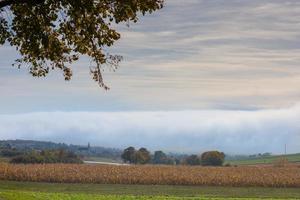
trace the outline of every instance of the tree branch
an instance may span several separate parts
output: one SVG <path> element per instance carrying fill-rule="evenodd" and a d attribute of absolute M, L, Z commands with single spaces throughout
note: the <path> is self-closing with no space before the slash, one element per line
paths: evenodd
<path fill-rule="evenodd" d="M 4 0 L 0 1 L 0 9 L 5 7 L 8 6 L 9 6 L 15 3 L 23 3 L 27 1 L 28 0 Z"/>
<path fill-rule="evenodd" d="M 5 8 L 3 7 L 9 6 L 15 4 L 30 3 L 34 5 L 40 4 L 44 2 L 46 0 L 0 0 L 0 9 Z"/>

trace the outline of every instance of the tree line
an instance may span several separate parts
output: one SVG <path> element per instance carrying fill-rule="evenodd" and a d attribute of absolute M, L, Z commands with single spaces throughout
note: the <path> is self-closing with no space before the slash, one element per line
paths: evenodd
<path fill-rule="evenodd" d="M 19 164 L 19 163 L 26 164 L 36 164 L 55 163 L 75 163 L 79 164 L 83 163 L 79 156 L 72 152 L 61 149 L 62 150 L 48 150 L 38 151 L 34 150 L 14 157 L 10 160 L 10 163 Z"/>
<path fill-rule="evenodd" d="M 191 155 L 184 156 L 181 158 L 176 157 L 168 155 L 162 151 L 155 151 L 153 155 L 152 153 L 145 148 L 141 148 L 137 150 L 133 147 L 129 147 L 125 149 L 124 149 L 123 153 L 121 156 L 123 160 L 125 163 L 136 164 L 154 164 L 177 165 L 192 165 L 215 166 L 222 166 L 224 162 L 225 158 L 225 154 L 223 152 L 215 151 L 210 151 L 202 153 L 200 156 L 195 154 Z"/>
<path fill-rule="evenodd" d="M 150 164 L 173 165 L 194 165 L 215 166 L 219 166 L 223 165 L 225 154 L 221 152 L 215 151 L 204 152 L 203 154 L 199 155 L 189 155 L 167 154 L 162 151 L 155 151 L 153 154 L 145 148 L 136 149 L 133 147 L 129 147 L 121 151 L 119 149 L 119 155 L 125 163 L 136 164 Z M 22 148 L 18 145 L 14 146 L 8 143 L 0 143 L 0 156 L 4 157 L 9 158 L 11 163 L 82 163 L 81 157 L 83 152 L 78 152 L 76 148 L 60 148 L 48 149 L 43 145 L 39 143 L 37 145 L 33 146 L 34 143 L 30 142 L 31 145 L 30 147 L 25 144 L 26 148 Z M 16 141 L 19 143 L 24 141 Z M 89 150 L 88 153 L 89 153 L 93 150 Z"/>
<path fill-rule="evenodd" d="M 57 143 L 45 141 L 23 140 L 0 140 L 0 156 L 10 158 L 21 154 L 28 153 L 34 150 L 38 151 L 53 150 L 62 150 L 69 151 L 74 153 L 80 157 L 97 157 L 106 158 L 112 160 L 120 161 L 121 159 L 122 149 L 111 148 L 98 146 L 92 146 L 88 147 L 88 145 L 78 145 L 61 143 Z"/>
<path fill-rule="evenodd" d="M 33 149 L 24 151 L 13 148 L 8 144 L 4 145 L 0 145 L 0 157 L 4 157 L 9 158 L 9 162 L 12 163 L 17 164 L 21 163 L 22 164 L 33 164 L 38 163 L 36 164 L 53 163 L 83 163 L 83 162 L 79 156 L 73 152 L 65 149 L 57 149 L 39 150 Z"/>

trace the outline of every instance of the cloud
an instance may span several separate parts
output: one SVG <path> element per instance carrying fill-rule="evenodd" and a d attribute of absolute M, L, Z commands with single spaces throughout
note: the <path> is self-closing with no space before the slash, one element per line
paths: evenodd
<path fill-rule="evenodd" d="M 138 147 L 144 146 L 152 150 L 162 149 L 167 151 L 180 152 L 199 152 L 207 150 L 218 149 L 230 153 L 240 154 L 266 152 L 283 153 L 285 144 L 288 144 L 288 152 L 300 152 L 300 104 L 293 107 L 286 109 L 251 111 L 235 111 L 213 110 L 191 111 L 176 111 L 168 112 L 164 111 L 154 112 L 48 112 L 8 115 L 0 115 L 0 139 L 27 139 L 46 140 L 78 144 L 86 144 L 89 142 L 94 145 L 123 148 L 132 145 Z"/>
<path fill-rule="evenodd" d="M 13 48 L 2 49 L 0 53 L 0 112 L 5 113 L 64 110 L 68 111 L 105 110 L 168 110 L 201 109 L 260 109 L 286 107 L 300 101 L 300 42 L 300 27 L 298 22 L 300 17 L 300 2 L 295 0 L 168 0 L 163 9 L 140 18 L 138 24 L 131 24 L 129 28 L 125 25 L 118 25 L 117 29 L 121 32 L 122 37 L 109 52 L 124 55 L 124 60 L 115 74 L 106 70 L 104 78 L 107 83 L 113 89 L 104 94 L 91 79 L 89 72 L 90 61 L 85 58 L 74 65 L 74 77 L 70 83 L 65 83 L 61 74 L 53 73 L 45 80 L 34 79 L 27 75 L 25 70 L 21 72 L 7 67 L 13 60 Z"/>

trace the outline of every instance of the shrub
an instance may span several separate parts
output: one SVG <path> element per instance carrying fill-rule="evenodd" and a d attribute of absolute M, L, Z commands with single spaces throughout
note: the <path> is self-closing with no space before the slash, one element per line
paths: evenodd
<path fill-rule="evenodd" d="M 229 163 L 227 163 L 223 166 L 227 167 L 231 167 L 231 164 Z"/>

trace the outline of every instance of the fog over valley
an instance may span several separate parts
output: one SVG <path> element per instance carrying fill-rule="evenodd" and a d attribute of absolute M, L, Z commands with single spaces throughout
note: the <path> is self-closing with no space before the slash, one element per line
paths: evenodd
<path fill-rule="evenodd" d="M 284 153 L 284 146 L 287 144 L 288 153 L 300 152 L 300 125 L 299 121 L 300 115 L 300 104 L 286 109 L 247 111 L 208 110 L 190 111 L 186 111 L 116 112 L 45 112 L 21 114 L 0 115 L 0 139 L 30 139 L 51 141 L 85 145 L 89 142 L 93 145 L 110 147 L 123 148 L 129 146 L 134 146 L 139 147 L 143 146 L 153 150 L 161 149 L 166 151 L 177 152 L 195 153 L 213 149 L 221 150 L 228 153 L 237 154 L 247 154 L 265 152 L 279 153 Z"/>

